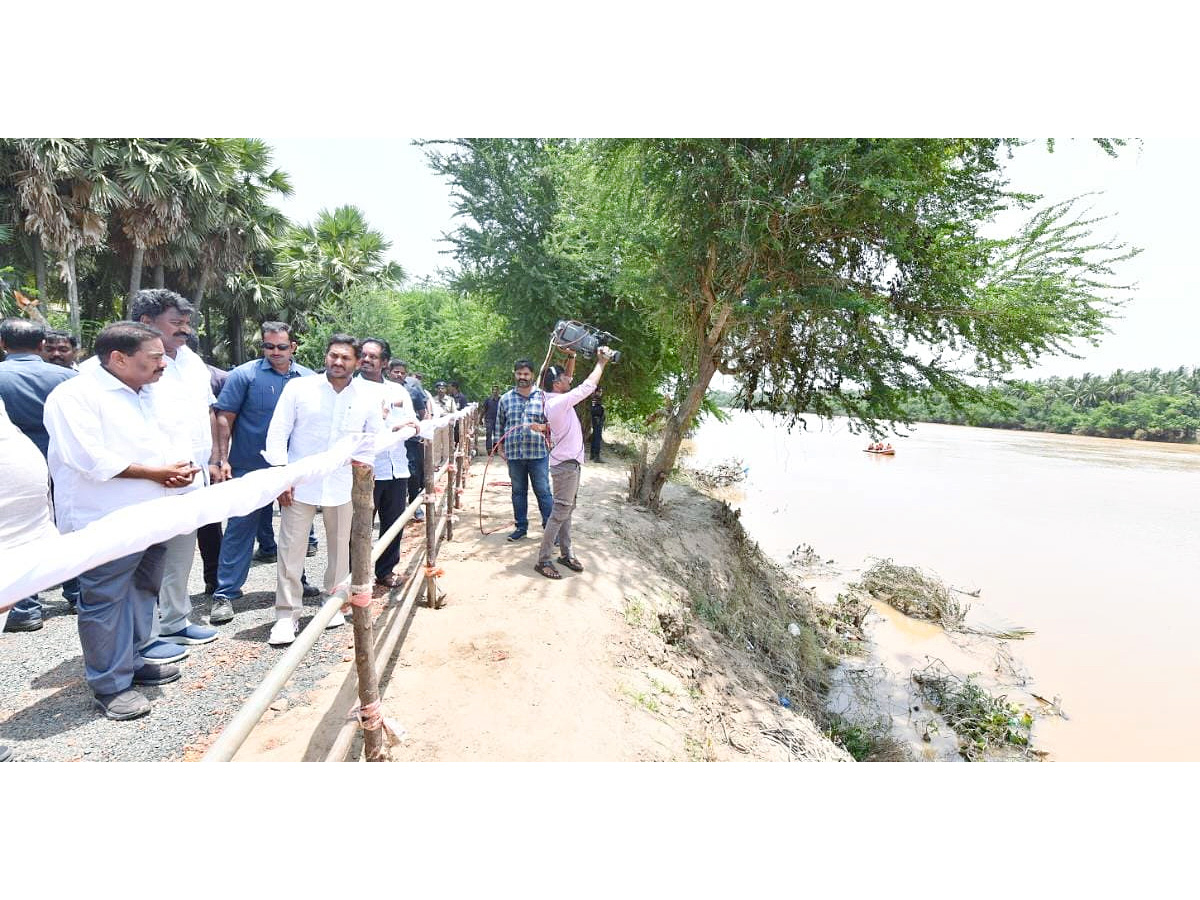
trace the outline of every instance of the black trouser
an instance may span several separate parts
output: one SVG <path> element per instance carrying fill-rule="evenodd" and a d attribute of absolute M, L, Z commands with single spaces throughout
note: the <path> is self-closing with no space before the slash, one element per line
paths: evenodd
<path fill-rule="evenodd" d="M 486 420 L 486 450 L 490 454 L 495 444 L 496 434 L 496 419 Z"/>
<path fill-rule="evenodd" d="M 197 540 L 203 564 L 203 574 L 205 589 L 210 592 L 215 589 L 218 582 L 218 570 L 223 533 L 221 522 L 213 522 L 200 527 L 197 531 Z"/>
<path fill-rule="evenodd" d="M 408 478 L 398 478 L 378 481 L 374 485 L 374 504 L 379 517 L 379 536 L 381 537 L 401 515 L 408 504 L 407 493 Z M 375 576 L 377 581 L 382 581 L 388 577 L 399 562 L 400 550 L 400 534 L 384 550 L 375 565 Z"/>
<path fill-rule="evenodd" d="M 417 437 L 406 440 L 405 445 L 408 456 L 410 475 L 408 479 L 407 498 L 408 502 L 412 502 L 424 487 L 424 453 L 422 441 Z"/>
<path fill-rule="evenodd" d="M 593 428 L 591 438 L 590 451 L 592 460 L 599 461 L 602 447 L 602 439 L 603 421 L 599 422 L 593 422 Z"/>

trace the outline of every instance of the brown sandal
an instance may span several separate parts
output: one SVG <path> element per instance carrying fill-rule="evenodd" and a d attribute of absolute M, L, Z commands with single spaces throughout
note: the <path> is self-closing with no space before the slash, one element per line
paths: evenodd
<path fill-rule="evenodd" d="M 557 562 L 576 572 L 582 572 L 584 568 L 577 558 L 558 557 Z"/>
<path fill-rule="evenodd" d="M 537 563 L 534 567 L 537 572 L 547 578 L 557 580 L 562 578 L 561 573 L 555 568 L 553 564 L 548 561 Z"/>

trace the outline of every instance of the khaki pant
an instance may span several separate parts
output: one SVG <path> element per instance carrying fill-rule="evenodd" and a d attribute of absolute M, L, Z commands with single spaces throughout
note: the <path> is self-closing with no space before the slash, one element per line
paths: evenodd
<path fill-rule="evenodd" d="M 539 551 L 538 563 L 547 562 L 552 558 L 554 542 L 558 539 L 560 555 L 566 558 L 572 558 L 571 531 L 571 521 L 580 482 L 581 467 L 576 460 L 568 460 L 549 468 L 553 487 L 553 507 L 545 528 Z"/>
<path fill-rule="evenodd" d="M 308 535 L 317 511 L 317 506 L 296 501 L 289 506 L 281 507 L 277 557 L 278 573 L 275 605 L 276 621 L 291 617 L 298 620 L 302 606 L 302 587 L 301 582 L 308 543 Z M 352 516 L 352 503 L 348 502 L 339 506 L 322 508 L 328 562 L 326 567 L 323 586 L 326 593 L 330 594 L 350 575 L 349 546 Z"/>

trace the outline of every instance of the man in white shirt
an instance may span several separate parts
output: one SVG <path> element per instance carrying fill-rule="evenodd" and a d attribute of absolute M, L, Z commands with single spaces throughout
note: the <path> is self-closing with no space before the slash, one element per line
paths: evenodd
<path fill-rule="evenodd" d="M 56 486 L 56 517 L 60 532 L 72 532 L 119 508 L 142 501 L 172 495 L 190 486 L 199 469 L 190 458 L 192 449 L 174 403 L 161 403 L 155 389 L 165 367 L 163 342 L 159 330 L 136 322 L 118 322 L 104 328 L 93 346 L 98 362 L 52 391 L 45 405 L 45 423 L 49 438 L 48 466 Z M 177 666 L 144 661 L 137 652 L 150 636 L 167 549 L 162 543 L 79 574 L 78 625 L 87 681 L 95 696 L 95 704 L 109 719 L 130 719 L 149 712 L 150 702 L 131 685 L 162 685 L 180 678 Z"/>
<path fill-rule="evenodd" d="M 382 394 L 386 430 L 395 431 L 408 427 L 415 429 L 418 424 L 410 393 L 404 385 L 384 378 L 383 372 L 390 362 L 390 346 L 386 340 L 378 337 L 363 338 L 359 372 L 360 379 L 376 386 Z M 407 448 L 402 441 L 391 449 L 377 455 L 374 464 L 374 504 L 379 516 L 380 537 L 400 518 L 407 505 L 409 469 Z M 375 595 L 380 596 L 401 584 L 401 577 L 393 571 L 399 561 L 400 539 L 399 534 L 384 551 L 375 564 Z"/>
<path fill-rule="evenodd" d="M 211 374 L 202 358 L 187 346 L 193 305 L 183 297 L 164 288 L 138 291 L 130 304 L 130 319 L 160 329 L 163 335 L 165 369 L 156 390 L 164 394 L 169 389 L 175 391 L 192 449 L 191 461 L 201 470 L 190 489 L 197 489 L 224 480 L 221 466 L 214 464 L 213 450 L 216 422 L 212 407 L 216 400 L 211 388 Z M 192 610 L 188 584 L 197 546 L 197 532 L 193 530 L 168 540 L 163 580 L 159 595 L 159 613 L 148 645 L 141 650 L 150 659 L 155 655 L 178 658 L 179 645 L 203 644 L 218 639 L 218 630 L 210 626 L 190 622 Z M 175 654 L 154 644 L 160 640 L 175 645 Z"/>
<path fill-rule="evenodd" d="M 186 344 L 194 308 L 185 297 L 165 289 L 147 289 L 138 292 L 130 304 L 130 320 L 159 329 L 162 335 L 165 368 L 155 388 L 160 406 L 181 421 L 184 436 L 191 446 L 190 460 L 201 472 L 187 490 L 201 489 L 208 482 L 218 482 L 224 479 L 220 466 L 211 464 L 216 426 L 210 376 L 207 366 Z M 194 530 L 165 541 L 166 553 L 162 583 L 159 594 L 159 615 L 154 619 L 152 631 L 140 653 L 148 661 L 164 663 L 177 662 L 188 655 L 181 645 L 202 644 L 217 640 L 218 630 L 208 625 L 197 625 L 190 621 L 192 610 L 188 584 L 196 548 L 197 534 Z M 99 365 L 93 356 L 81 364 L 81 371 L 91 371 Z"/>
<path fill-rule="evenodd" d="M 353 377 L 359 364 L 361 350 L 357 339 L 345 334 L 333 334 L 327 344 L 323 375 L 290 380 L 284 387 L 268 428 L 264 456 L 271 465 L 283 465 L 326 450 L 344 436 L 362 432 L 376 433 L 382 430 L 382 399 L 376 387 Z M 351 497 L 353 478 L 350 463 L 322 480 L 299 485 L 280 495 L 281 520 L 278 541 L 278 576 L 275 605 L 276 620 L 267 642 L 273 645 L 291 644 L 297 632 L 302 603 L 301 580 L 309 530 L 318 508 L 322 508 L 328 559 L 324 582 L 325 592 L 331 593 L 350 576 L 349 545 L 352 514 Z M 337 612 L 326 627 L 344 625 L 343 616 Z M 358 464 L 373 465 L 374 453 L 355 459 Z"/>

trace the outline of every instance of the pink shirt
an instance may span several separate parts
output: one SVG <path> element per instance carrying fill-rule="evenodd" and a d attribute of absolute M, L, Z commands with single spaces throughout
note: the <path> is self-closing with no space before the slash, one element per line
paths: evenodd
<path fill-rule="evenodd" d="M 549 460 L 551 466 L 573 459 L 583 465 L 584 455 L 581 424 L 573 407 L 594 392 L 596 386 L 586 380 L 566 393 L 545 393 L 545 415 L 550 428 L 552 444 Z"/>

